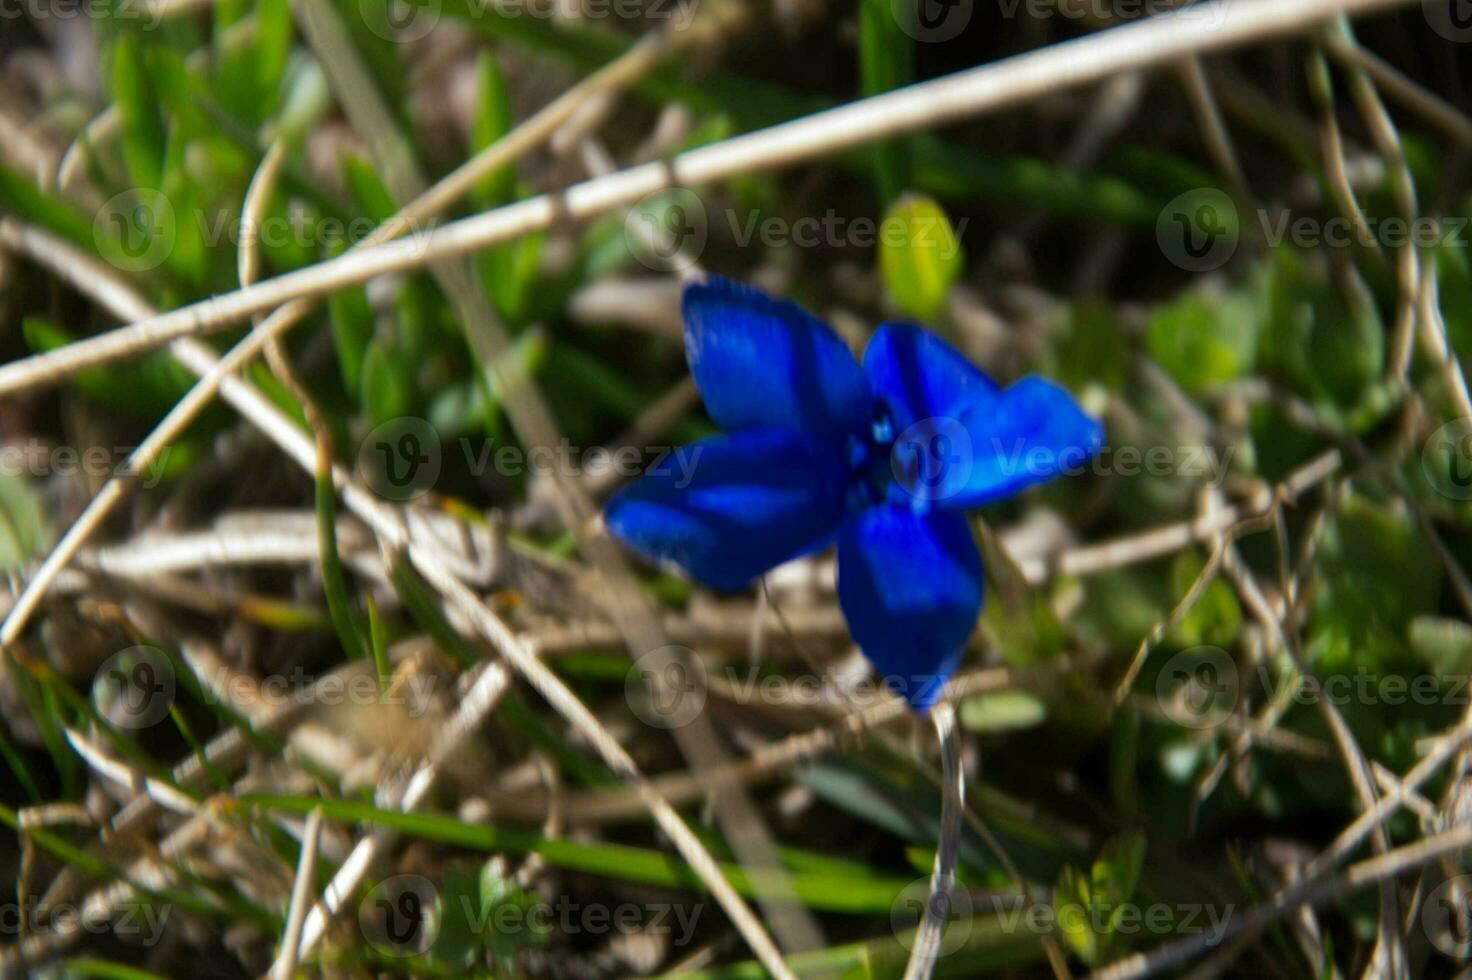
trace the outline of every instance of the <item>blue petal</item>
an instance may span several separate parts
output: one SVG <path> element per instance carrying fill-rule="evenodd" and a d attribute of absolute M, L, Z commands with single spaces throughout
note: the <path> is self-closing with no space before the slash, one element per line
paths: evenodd
<path fill-rule="evenodd" d="M 716 589 L 738 591 L 771 567 L 820 547 L 830 541 L 844 514 L 848 477 L 843 457 L 825 442 L 790 430 L 764 429 L 713 438 L 687 446 L 665 457 L 653 471 L 609 501 L 605 511 L 606 524 L 615 536 L 650 559 L 676 562 L 699 581 Z"/>
<path fill-rule="evenodd" d="M 896 435 L 922 420 L 951 414 L 961 404 L 982 399 L 998 390 L 994 382 L 961 353 L 934 333 L 912 324 L 887 323 L 881 326 L 871 340 L 864 354 L 864 368 L 875 394 L 884 400 L 890 411 Z"/>
<path fill-rule="evenodd" d="M 899 481 L 912 494 L 949 508 L 972 508 L 1015 494 L 1028 487 L 1067 473 L 1080 471 L 1105 442 L 1101 424 L 1085 413 L 1066 390 L 1046 379 L 1029 376 L 996 395 L 961 404 L 953 414 L 916 426 L 908 444 L 895 443 L 895 459 L 923 460 L 923 464 L 907 468 L 913 476 Z"/>
<path fill-rule="evenodd" d="M 982 606 L 984 586 L 981 558 L 963 515 L 934 509 L 922 515 L 903 506 L 883 505 L 865 511 L 846 525 L 840 535 L 838 554 L 838 593 L 853 636 L 871 663 L 916 710 L 927 711 L 934 703 L 959 663 Z"/>
<path fill-rule="evenodd" d="M 872 417 L 872 397 L 867 380 L 846 344 L 831 328 L 789 301 L 778 301 L 749 286 L 716 277 L 685 288 L 682 304 L 687 355 L 691 371 L 713 421 L 728 431 L 765 427 L 788 427 L 823 437 L 843 436 L 866 429 Z"/>

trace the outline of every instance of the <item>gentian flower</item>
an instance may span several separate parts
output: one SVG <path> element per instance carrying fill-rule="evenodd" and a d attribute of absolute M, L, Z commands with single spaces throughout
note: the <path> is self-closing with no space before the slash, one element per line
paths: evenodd
<path fill-rule="evenodd" d="M 735 592 L 780 563 L 837 543 L 838 595 L 854 639 L 872 664 L 922 714 L 933 705 L 960 660 L 983 604 L 982 560 L 963 511 L 1005 497 L 1086 462 L 1103 444 L 1103 431 L 1061 387 L 1033 376 L 1002 389 L 953 347 L 917 325 L 888 323 L 868 343 L 861 366 L 835 331 L 797 306 L 741 284 L 716 278 L 685 288 L 682 305 L 688 364 L 711 417 L 727 434 L 697 443 L 694 468 L 686 473 L 655 471 L 616 495 L 606 506 L 606 524 L 617 538 L 649 558 L 673 562 L 711 588 Z"/>

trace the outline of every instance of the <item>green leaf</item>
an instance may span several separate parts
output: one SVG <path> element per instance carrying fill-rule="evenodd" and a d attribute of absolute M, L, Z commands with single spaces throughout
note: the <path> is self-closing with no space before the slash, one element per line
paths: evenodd
<path fill-rule="evenodd" d="M 411 414 L 413 402 L 413 381 L 409 374 L 410 367 L 406 360 L 389 349 L 377 338 L 370 342 L 362 361 L 360 397 L 363 410 L 372 428 L 385 422 Z"/>
<path fill-rule="evenodd" d="M 388 651 L 389 638 L 386 626 L 382 621 L 377 605 L 370 591 L 363 595 L 367 611 L 369 641 L 381 692 L 387 693 L 393 681 L 393 670 Z"/>
<path fill-rule="evenodd" d="M 493 49 L 482 50 L 477 63 L 477 89 L 479 96 L 476 104 L 470 135 L 471 151 L 478 153 L 497 142 L 509 132 L 514 122 L 506 82 L 500 70 Z M 472 199 L 478 208 L 487 209 L 504 204 L 514 198 L 516 189 L 516 170 L 509 166 L 498 169 L 477 182 L 472 191 Z"/>
<path fill-rule="evenodd" d="M 494 303 L 498 313 L 514 327 L 522 327 L 529 318 L 529 305 L 536 282 L 545 234 L 540 232 L 524 236 L 507 244 L 489 250 L 483 255 L 482 272 L 486 288 Z"/>
<path fill-rule="evenodd" d="M 477 961 L 479 951 L 497 939 L 492 913 L 494 906 L 484 902 L 483 870 L 480 874 L 471 872 L 466 866 L 457 864 L 446 870 L 439 891 L 440 918 L 438 931 L 431 947 L 425 954 L 425 961 L 464 971 Z M 503 912 L 503 921 L 524 925 L 524 921 L 512 920 Z M 513 954 L 516 947 L 513 940 L 510 944 Z M 495 863 L 487 860 L 485 868 Z"/>
<path fill-rule="evenodd" d="M 349 392 L 359 392 L 362 387 L 362 377 L 368 350 L 373 341 L 375 325 L 373 312 L 364 289 L 358 285 L 331 294 L 328 301 L 329 321 L 344 389 Z"/>
<path fill-rule="evenodd" d="M 1440 676 L 1465 676 L 1472 667 L 1472 626 L 1461 620 L 1437 616 L 1422 615 L 1412 618 L 1409 627 L 1409 641 L 1413 652 L 1427 664 L 1430 673 Z"/>
<path fill-rule="evenodd" d="M 1140 569 L 1120 568 L 1089 576 L 1083 584 L 1085 591 L 1085 604 L 1071 624 L 1074 630 L 1089 640 L 1107 643 L 1126 649 L 1133 649 L 1144 635 L 1169 612 L 1168 599 L 1156 588 L 1157 579 Z"/>
<path fill-rule="evenodd" d="M 492 400 L 487 391 L 488 384 L 476 378 L 453 381 L 434 395 L 427 416 L 429 423 L 447 439 L 453 439 L 473 433 L 484 433 L 488 413 L 492 410 Z"/>
<path fill-rule="evenodd" d="M 167 353 L 153 352 L 133 361 L 79 371 L 69 383 L 105 407 L 132 417 L 152 420 L 160 417 L 176 404 L 193 386 L 194 377 Z M 76 339 L 75 335 L 48 319 L 40 316 L 27 316 L 22 322 L 22 331 L 27 343 L 33 351 L 40 353 L 64 347 Z M 219 412 L 210 412 L 210 422 L 198 428 L 211 428 L 223 418 Z"/>
<path fill-rule="evenodd" d="M 250 0 L 216 0 L 213 12 L 213 17 L 216 45 L 221 44 L 228 35 L 229 30 L 245 20 L 249 13 Z"/>
<path fill-rule="evenodd" d="M 1054 343 L 1049 347 L 1054 363 L 1048 373 L 1066 387 L 1075 391 L 1096 383 L 1116 391 L 1124 388 L 1129 369 L 1130 345 L 1121 330 L 1113 308 L 1107 301 L 1097 299 L 1083 301 L 1066 306 Z"/>
<path fill-rule="evenodd" d="M 909 84 L 913 79 L 914 36 L 903 30 L 896 12 L 913 10 L 910 4 L 894 4 L 889 0 L 859 0 L 860 65 L 864 96 L 875 95 Z M 877 185 L 883 202 L 893 202 L 912 185 L 910 142 L 904 139 L 880 141 L 873 147 Z"/>
<path fill-rule="evenodd" d="M 395 352 L 398 356 L 411 364 L 421 364 L 438 353 L 442 341 L 448 339 L 448 335 L 441 333 L 440 326 L 445 307 L 435 286 L 426 277 L 415 277 L 406 281 L 393 298 L 397 342 Z M 406 371 L 405 376 L 417 391 L 418 386 L 413 380 L 417 372 Z"/>
<path fill-rule="evenodd" d="M 618 844 L 584 842 L 565 838 L 547 838 L 525 830 L 476 822 L 466 823 L 450 815 L 381 809 L 355 800 L 268 794 L 239 796 L 240 805 L 288 813 L 306 813 L 319 805 L 330 819 L 387 827 L 406 835 L 468 849 L 540 854 L 555 867 L 645 884 L 703 890 L 703 883 L 687 864 L 662 852 Z M 795 896 L 813 909 L 860 915 L 889 914 L 897 897 L 912 882 L 909 876 L 866 875 L 858 878 L 824 872 L 799 872 L 788 875 Z M 738 893 L 750 897 L 756 892 L 749 873 L 737 865 L 723 862 L 720 869 Z"/>
<path fill-rule="evenodd" d="M 905 313 L 922 321 L 934 321 L 943 310 L 949 290 L 961 274 L 964 261 L 959 241 L 943 209 L 933 199 L 912 193 L 896 201 L 886 214 L 881 226 L 879 249 L 884 282 L 890 294 Z"/>
<path fill-rule="evenodd" d="M 1258 328 L 1261 318 L 1258 299 L 1250 292 L 1234 290 L 1222 296 L 1211 296 L 1195 291 L 1185 293 L 1152 313 L 1147 332 L 1147 345 L 1151 354 L 1188 392 L 1199 393 L 1233 380 L 1250 371 L 1255 357 Z"/>
<path fill-rule="evenodd" d="M 917 774 L 907 760 L 895 760 L 893 770 L 856 761 L 834 760 L 815 763 L 799 773 L 799 779 L 821 799 L 892 836 L 931 852 L 923 863 L 928 869 L 939 837 L 941 795 L 932 783 Z M 1035 879 L 1050 879 L 1058 873 L 1062 859 L 1072 852 L 1058 837 L 1051 822 L 1039 819 L 1037 813 L 987 786 L 971 786 L 967 791 L 986 801 L 989 825 L 1023 874 Z M 963 830 L 960 842 L 960 861 L 974 868 L 1000 870 L 995 857 L 984 840 L 969 827 Z"/>
<path fill-rule="evenodd" d="M 190 132 L 197 133 L 208 132 L 210 125 L 200 110 L 193 94 L 198 84 L 188 70 L 184 58 L 174 51 L 163 47 L 148 48 L 145 58 L 153 91 L 157 92 L 162 106 L 172 120 L 186 127 Z"/>
<path fill-rule="evenodd" d="M 256 361 L 245 368 L 245 374 L 277 408 L 298 424 L 304 431 L 310 428 L 304 409 L 294 396 L 271 371 L 268 365 L 260 361 Z"/>
<path fill-rule="evenodd" d="M 336 531 L 336 491 L 332 476 L 331 459 L 324 445 L 319 445 L 319 462 L 315 479 L 315 494 L 319 552 L 324 592 L 331 621 L 348 660 L 355 660 L 365 655 L 362 637 L 353 619 L 351 599 L 347 590 L 346 579 L 338 547 Z"/>
<path fill-rule="evenodd" d="M 353 153 L 343 157 L 342 168 L 347 187 L 352 197 L 362 210 L 376 222 L 381 223 L 394 215 L 398 209 L 396 202 L 380 178 L 371 163 Z"/>
<path fill-rule="evenodd" d="M 113 46 L 112 85 L 121 125 L 123 153 L 135 187 L 161 189 L 165 155 L 165 128 L 159 109 L 160 101 L 147 71 L 142 43 L 133 34 L 121 34 Z"/>
<path fill-rule="evenodd" d="M 402 57 L 403 45 L 392 39 L 395 16 L 389 7 L 397 0 L 335 0 L 334 4 L 365 64 L 373 66 L 373 78 L 388 105 L 399 112 L 406 103 L 407 73 Z M 476 8 L 473 15 L 491 20 L 503 20 L 501 15 L 485 17 L 485 8 Z"/>
<path fill-rule="evenodd" d="M 1092 867 L 1090 891 L 1096 902 L 1110 908 L 1129 903 L 1134 896 L 1142 870 L 1146 846 L 1145 836 L 1137 830 L 1110 841 Z"/>
<path fill-rule="evenodd" d="M 1451 243 L 1442 243 L 1433 252 L 1437 264 L 1439 304 L 1452 345 L 1461 358 L 1472 358 L 1472 267 L 1469 267 L 1468 248 L 1464 245 L 1460 247 Z"/>
<path fill-rule="evenodd" d="M 39 495 L 31 486 L 27 477 L 9 466 L 0 467 L 0 575 L 16 571 L 49 547 L 52 539 L 49 522 Z"/>
<path fill-rule="evenodd" d="M 100 980 L 164 980 L 162 975 L 122 964 L 89 957 L 73 957 L 62 961 L 67 979 L 96 978 Z"/>
<path fill-rule="evenodd" d="M 63 798 L 78 798 L 81 774 L 81 761 L 72 749 L 62 729 L 63 724 L 70 724 L 76 714 L 63 707 L 52 686 L 43 684 L 30 669 L 13 669 L 16 661 L 10 660 L 6 665 L 52 762 L 53 771 L 60 780 L 60 788 Z"/>
<path fill-rule="evenodd" d="M 483 365 L 470 382 L 471 391 L 461 394 L 458 409 L 462 414 L 458 417 L 448 414 L 457 410 L 455 402 L 446 399 L 445 404 L 437 406 L 453 424 L 446 431 L 456 433 L 473 429 L 489 435 L 493 441 L 504 437 L 500 413 L 504 386 L 519 384 L 535 376 L 547 356 L 548 348 L 546 334 L 537 328 L 522 332 L 491 364 Z"/>
<path fill-rule="evenodd" d="M 506 976 L 514 975 L 516 958 L 522 948 L 545 946 L 550 938 L 545 920 L 530 913 L 540 904 L 537 896 L 522 889 L 510 878 L 500 871 L 496 861 L 488 861 L 483 864 L 477 883 L 477 897 L 480 904 L 481 920 L 484 925 L 480 937 L 489 953 Z"/>
<path fill-rule="evenodd" d="M 1046 718 L 1047 712 L 1045 704 L 1039 699 L 1026 691 L 1016 690 L 976 695 L 962 702 L 959 715 L 962 725 L 973 732 L 992 733 L 1022 730 L 1041 724 Z"/>
<path fill-rule="evenodd" d="M 262 99 L 257 118 L 263 119 L 269 116 L 280 103 L 280 95 L 294 40 L 294 25 L 289 0 L 257 0 L 255 55 L 256 89 Z"/>
<path fill-rule="evenodd" d="M 0 209 L 55 233 L 99 255 L 107 246 L 96 238 L 110 238 L 112 229 L 100 223 L 94 233 L 94 222 L 83 217 L 74 207 L 58 196 L 54 197 L 42 192 L 30 178 L 0 162 Z"/>
<path fill-rule="evenodd" d="M 469 667 L 480 659 L 473 647 L 447 620 L 428 587 L 405 558 L 399 557 L 391 561 L 389 572 L 390 584 L 414 622 L 432 638 L 440 649 L 463 667 Z"/>
<path fill-rule="evenodd" d="M 984 634 L 997 649 L 1007 663 L 1020 666 L 1038 663 L 1056 657 L 1068 647 L 1069 636 L 1053 609 L 1046 594 L 1026 587 L 1013 601 L 1003 600 L 989 603 L 983 612 L 981 623 Z M 999 567 L 1000 563 L 988 565 L 989 572 Z"/>
<path fill-rule="evenodd" d="M 333 225 L 325 220 L 322 210 L 313 202 L 287 195 L 279 189 L 268 198 L 262 219 L 265 228 L 273 229 L 271 233 L 262 235 L 261 244 L 265 263 L 269 268 L 283 272 L 303 268 L 330 254 L 339 254 L 347 243 L 340 240 Z M 275 229 L 306 229 L 302 234 L 293 233 L 281 234 Z"/>
<path fill-rule="evenodd" d="M 7 726 L 0 726 L 0 753 L 12 773 L 32 804 L 40 804 L 44 798 L 39 788 L 39 784 L 27 765 L 24 757 L 11 740 Z"/>
<path fill-rule="evenodd" d="M 1066 945 L 1087 964 L 1092 965 L 1098 960 L 1098 938 L 1091 924 L 1092 903 L 1088 880 L 1075 867 L 1067 866 L 1061 872 L 1053 897 L 1055 921 Z"/>
<path fill-rule="evenodd" d="M 1144 834 L 1135 831 L 1111 841 L 1092 865 L 1087 877 L 1071 865 L 1062 870 L 1053 898 L 1057 925 L 1067 944 L 1086 964 L 1091 965 L 1109 959 L 1116 944 L 1119 918 L 1128 912 L 1142 871 L 1145 848 Z"/>
<path fill-rule="evenodd" d="M 1268 269 L 1269 318 L 1263 340 L 1265 356 L 1293 386 L 1310 399 L 1331 401 L 1345 407 L 1356 403 L 1364 387 L 1381 376 L 1384 364 L 1385 329 L 1377 308 L 1369 301 L 1351 306 L 1343 290 L 1306 265 L 1301 256 L 1287 249 L 1278 249 Z"/>
<path fill-rule="evenodd" d="M 1356 494 L 1347 496 L 1325 530 L 1320 548 L 1318 567 L 1321 581 L 1316 593 L 1313 622 L 1316 627 L 1330 626 L 1353 638 L 1356 658 L 1371 659 L 1390 650 L 1377 648 L 1384 643 L 1406 643 L 1406 629 L 1414 617 L 1433 614 L 1438 606 L 1442 573 L 1436 550 L 1424 536 L 1414 516 L 1402 503 L 1382 504 Z"/>
<path fill-rule="evenodd" d="M 1212 580 L 1189 613 L 1171 629 L 1170 642 L 1183 647 L 1202 646 L 1231 647 L 1241 627 L 1242 617 L 1235 591 L 1218 575 Z M 1185 550 L 1178 555 L 1171 563 L 1171 588 L 1177 602 L 1184 597 L 1206 564 L 1194 550 Z"/>

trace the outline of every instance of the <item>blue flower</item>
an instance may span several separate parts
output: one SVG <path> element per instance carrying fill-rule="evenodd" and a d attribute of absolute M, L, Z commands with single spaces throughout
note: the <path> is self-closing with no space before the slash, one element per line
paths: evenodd
<path fill-rule="evenodd" d="M 982 560 L 963 512 L 1083 465 L 1103 444 L 1103 431 L 1060 386 L 1033 376 L 1003 389 L 942 339 L 914 325 L 885 323 L 870 340 L 861 366 L 835 331 L 791 302 L 775 300 L 751 287 L 715 278 L 686 288 L 682 301 L 689 366 L 711 418 L 728 433 L 687 447 L 685 468 L 662 467 L 615 496 L 606 507 L 606 523 L 615 536 L 648 558 L 676 562 L 697 580 L 715 589 L 737 591 L 778 564 L 838 542 L 838 595 L 854 638 L 869 660 L 918 712 L 929 710 L 956 668 L 983 604 Z"/>

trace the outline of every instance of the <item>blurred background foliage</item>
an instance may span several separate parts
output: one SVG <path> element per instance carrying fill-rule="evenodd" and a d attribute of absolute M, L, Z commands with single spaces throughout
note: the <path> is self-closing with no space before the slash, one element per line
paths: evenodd
<path fill-rule="evenodd" d="M 1208 503 L 1249 502 L 1332 448 L 1344 466 L 1281 521 L 1239 541 L 1243 559 L 1281 601 L 1289 582 L 1303 609 L 1288 628 L 1320 685 L 1337 677 L 1380 694 L 1340 705 L 1355 740 L 1376 763 L 1404 773 L 1423 740 L 1455 724 L 1465 710 L 1472 638 L 1458 584 L 1472 541 L 1464 455 L 1422 447 L 1457 410 L 1436 361 L 1419 347 L 1403 377 L 1391 365 L 1401 296 L 1394 248 L 1268 241 L 1282 213 L 1325 221 L 1342 215 L 1318 137 L 1326 111 L 1354 149 L 1356 203 L 1371 228 L 1400 217 L 1396 173 L 1315 44 L 1293 40 L 1216 58 L 1209 68 L 1247 183 L 1221 177 L 1176 74 L 1057 95 L 977 121 L 695 191 L 704 213 L 704 267 L 770 284 L 828 315 L 856 342 L 885 317 L 924 319 L 1006 380 L 1037 371 L 1060 380 L 1107 420 L 1109 451 L 1090 472 L 984 514 L 1002 532 L 1049 514 L 1070 542 L 1115 539 L 1193 517 Z M 1209 538 L 1154 559 L 1027 586 L 1006 560 L 994 561 L 981 658 L 1027 667 L 1078 657 L 1088 663 L 1043 688 L 977 695 L 959 716 L 982 760 L 976 805 L 1024 876 L 1085 907 L 1229 895 L 1244 907 L 1263 893 L 1263 842 L 1285 837 L 1319 849 L 1361 810 L 1320 710 L 1299 696 L 1294 661 L 1219 573 L 1184 615 L 1170 616 L 1212 560 Z M 168 309 L 236 288 L 240 205 L 269 145 L 284 142 L 286 166 L 265 218 L 314 233 L 264 238 L 262 277 L 295 271 L 336 255 L 400 206 L 338 108 L 286 0 L 217 0 L 205 11 L 149 24 L 120 8 L 88 21 L 94 88 L 63 79 L 13 96 L 60 145 L 83 142 L 85 194 L 58 193 L 13 153 L 0 165 L 0 209 L 117 266 L 157 306 Z M 1004 16 L 986 4 L 956 40 L 922 45 L 902 31 L 887 0 L 751 10 L 709 56 L 681 58 L 637 84 L 605 135 L 615 159 L 637 160 L 654 125 L 678 106 L 684 130 L 665 155 L 1105 25 Z M 613 441 L 684 376 L 673 279 L 648 268 L 621 214 L 496 246 L 474 257 L 479 283 L 514 337 L 515 372 L 539 386 L 573 446 Z M 338 292 L 290 335 L 288 347 L 344 461 L 376 426 L 407 416 L 428 419 L 445 449 L 433 500 L 451 514 L 518 513 L 531 489 L 523 477 L 476 470 L 474 460 L 517 439 L 439 284 L 421 272 Z M 379 90 L 431 180 L 493 143 L 577 76 L 625 51 L 659 16 L 611 24 L 501 14 L 472 0 L 426 4 L 435 30 L 409 43 L 372 27 L 405 22 L 381 0 L 333 0 Z M 810 809 L 781 828 L 786 861 L 835 941 L 823 965 L 882 976 L 900 961 L 886 924 L 896 888 L 930 868 L 940 794 L 892 744 L 869 741 L 794 773 Z M 130 630 L 57 608 L 10 677 L 26 721 L 7 721 L 5 806 L 81 797 L 86 775 L 66 739 L 66 726 L 92 728 L 145 771 L 158 773 L 237 720 L 203 693 L 167 636 L 132 636 L 168 650 L 182 684 L 171 728 L 143 740 L 109 725 L 63 648 Z M 443 895 L 464 893 L 487 909 L 526 898 L 483 852 L 537 853 L 591 889 L 691 886 L 644 825 L 579 843 L 441 814 L 393 815 L 347 792 L 338 819 L 386 823 L 434 846 Z M 5 440 L 131 446 L 189 389 L 191 376 L 163 352 L 81 373 L 57 390 L 0 403 Z M 162 479 L 112 531 L 143 525 L 170 499 L 203 516 L 242 506 L 311 507 L 310 488 L 216 405 L 171 450 Z M 1455 234 L 1421 249 L 1455 358 L 1472 353 L 1466 146 L 1392 106 L 1417 200 Z M 9 265 L 0 292 L 0 359 L 55 349 L 112 324 L 58 280 Z M 9 472 L 0 478 L 0 568 L 19 573 L 57 539 L 82 500 L 77 487 Z M 1244 744 L 1240 725 L 1184 725 L 1161 708 L 1179 670 L 1213 658 L 1220 650 L 1250 711 L 1281 699 L 1270 737 Z M 1417 81 L 1465 109 L 1465 58 L 1411 12 L 1369 21 L 1359 38 Z M 343 655 L 315 594 L 263 575 L 282 598 L 252 612 L 270 635 L 262 663 L 330 665 Z M 1171 201 L 1208 190 L 1235 202 L 1231 260 L 1204 272 L 1181 267 L 1159 241 Z M 492 722 L 504 752 L 543 747 L 574 786 L 605 786 L 608 778 L 540 703 L 519 696 Z M 524 969 L 551 939 L 446 931 L 412 970 Z M 568 159 L 542 150 L 481 182 L 451 218 L 507 204 L 583 176 Z M 991 967 L 1045 969 L 1037 938 L 978 926 L 940 972 L 969 976 Z M 749 221 L 827 216 L 903 229 L 895 241 L 855 243 L 846 231 L 810 246 L 742 237 Z M 620 703 L 627 666 L 620 651 L 596 647 L 556 663 L 590 705 Z M 279 927 L 283 911 L 216 880 L 195 883 L 203 915 Z M 1147 941 L 1104 926 L 1063 932 L 1073 962 L 1097 966 Z M 315 796 L 242 803 L 237 818 L 291 864 L 298 848 L 261 814 L 305 811 Z M 1335 951 L 1364 949 L 1377 915 L 1369 899 L 1339 903 L 1322 941 Z M 393 639 L 423 631 L 455 645 L 406 578 L 382 628 Z M 1013 878 L 971 829 L 962 849 L 964 881 L 978 889 L 1009 889 Z M 1158 447 L 1222 462 L 1224 479 L 1128 464 Z M 25 21 L 6 21 L 5 50 L 61 54 L 72 41 Z M 585 300 L 607 283 L 651 283 L 648 310 L 608 312 Z M 518 528 L 520 545 L 553 559 L 568 556 L 571 541 L 543 520 Z M 1143 638 L 1167 623 L 1118 709 L 1111 692 Z M 679 227 L 689 200 L 671 192 L 642 205 L 655 226 Z M 247 377 L 305 426 L 301 405 L 262 364 Z M 705 600 L 649 568 L 650 593 L 676 610 Z M 656 771 L 677 761 L 661 733 L 641 731 L 638 753 Z M 666 433 L 677 445 L 713 431 L 694 405 Z M 368 633 L 363 585 L 349 576 L 351 618 Z M 87 123 L 105 110 L 117 120 L 108 137 L 88 146 Z M 1413 812 L 1388 823 L 1397 842 L 1426 831 Z M 1429 676 L 1434 697 L 1388 697 Z M 80 838 L 68 831 L 45 837 L 56 856 Z M 751 724 L 769 735 L 800 724 L 786 717 Z M 238 327 L 208 340 L 221 351 L 244 334 Z M 369 948 L 330 953 L 362 968 Z M 1309 972 L 1296 949 L 1279 972 Z"/>

